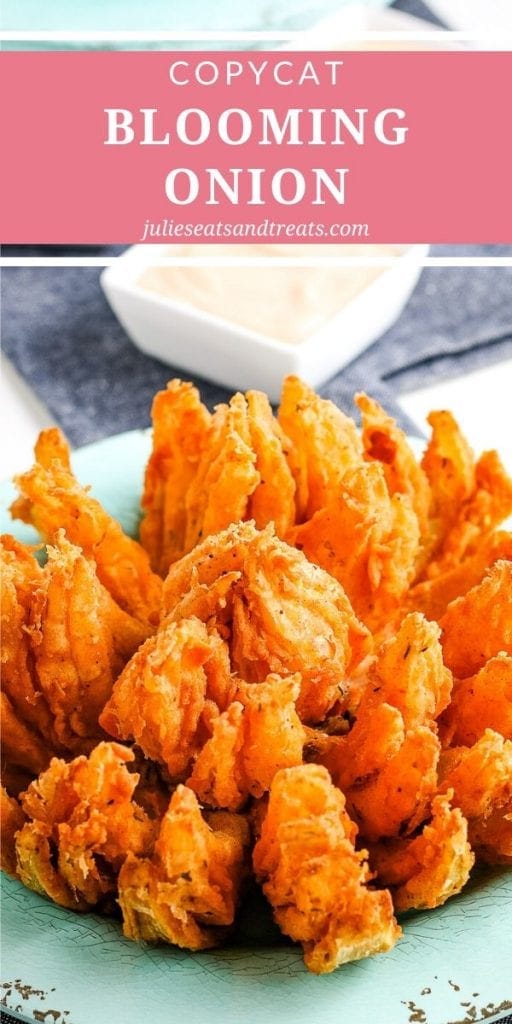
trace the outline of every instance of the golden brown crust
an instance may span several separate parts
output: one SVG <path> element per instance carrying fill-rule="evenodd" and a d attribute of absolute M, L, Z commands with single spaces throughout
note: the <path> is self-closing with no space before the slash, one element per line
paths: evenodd
<path fill-rule="evenodd" d="M 322 399 L 297 377 L 289 376 L 284 379 L 278 415 L 279 422 L 291 445 L 291 455 L 288 460 L 296 475 L 297 497 L 297 512 L 296 521 L 300 523 L 312 517 L 314 513 L 328 505 L 341 484 L 346 470 L 362 461 L 363 451 L 361 440 L 354 422 L 330 401 Z"/>
<path fill-rule="evenodd" d="M 2 870 L 13 877 L 17 876 L 15 841 L 16 834 L 23 826 L 26 819 L 20 804 L 15 798 L 9 795 L 5 787 L 0 785 L 0 864 Z"/>
<path fill-rule="evenodd" d="M 258 535 L 249 546 L 244 564 L 241 587 L 236 590 L 233 605 L 232 665 L 242 678 L 250 682 L 261 682 L 271 671 L 283 675 L 299 672 L 301 676 L 301 691 L 297 704 L 298 713 L 304 722 L 321 721 L 337 699 L 342 699 L 349 687 L 350 674 L 364 657 L 369 647 L 369 634 L 357 618 L 343 589 L 328 573 L 308 562 L 304 555 L 279 540 L 267 529 Z"/>
<path fill-rule="evenodd" d="M 271 674 L 263 683 L 239 684 L 234 702 L 214 721 L 212 734 L 199 753 L 187 783 L 196 793 L 202 804 L 238 811 L 250 796 L 259 798 L 269 790 L 274 775 L 282 768 L 301 764 L 306 734 L 294 707 L 300 691 L 300 679 L 299 675 L 286 678 Z"/>
<path fill-rule="evenodd" d="M 288 540 L 303 551 L 309 560 L 323 567 L 342 584 L 357 615 L 371 628 L 376 628 L 391 617 L 399 607 L 415 575 L 415 564 L 420 538 L 417 518 L 407 495 L 397 494 L 390 496 L 382 467 L 379 463 L 369 463 L 346 472 L 335 499 L 290 533 Z"/>
<path fill-rule="evenodd" d="M 446 410 L 431 412 L 427 419 L 432 427 L 432 435 L 422 460 L 422 466 L 429 480 L 432 494 L 432 536 L 431 559 L 425 571 L 426 576 L 431 579 L 457 570 L 462 560 L 477 554 L 482 536 L 489 535 L 512 511 L 512 479 L 508 476 L 495 451 L 486 452 L 475 462 L 474 454 L 453 415 Z"/>
<path fill-rule="evenodd" d="M 63 462 L 55 459 L 49 467 L 36 463 L 32 469 L 14 479 L 21 495 L 11 506 L 12 515 L 34 526 L 46 541 L 53 542 L 57 529 L 63 529 L 69 541 L 81 548 L 85 556 L 94 560 L 97 567 L 98 577 L 120 607 L 148 626 L 155 626 L 159 619 L 161 595 L 161 579 L 151 571 L 148 555 L 139 544 L 124 533 L 120 526 L 78 482 Z"/>
<path fill-rule="evenodd" d="M 152 407 L 153 435 L 152 452 L 146 467 L 142 505 L 144 516 L 140 528 L 140 542 L 150 556 L 152 569 L 164 576 L 170 565 L 185 553 L 186 511 L 186 494 L 193 478 L 206 443 L 211 417 L 200 400 L 198 390 L 191 384 L 173 378 L 167 385 L 167 389 L 156 394 Z"/>
<path fill-rule="evenodd" d="M 235 394 L 228 405 L 219 405 L 216 409 L 211 422 L 210 434 L 194 477 L 187 492 L 186 501 L 187 524 L 185 538 L 185 552 L 189 551 L 204 538 L 248 517 L 250 498 L 260 482 L 260 475 L 256 468 L 256 455 L 252 447 L 247 417 L 247 403 L 243 394 Z"/>
<path fill-rule="evenodd" d="M 413 909 L 432 909 L 443 904 L 451 897 L 461 891 L 468 880 L 475 858 L 468 841 L 468 824 L 459 808 L 450 807 L 450 791 L 445 795 L 435 797 L 432 803 L 431 817 L 418 836 L 412 839 L 392 839 L 370 847 L 370 864 L 377 874 L 379 883 L 390 887 L 395 909 L 400 912 Z"/>
<path fill-rule="evenodd" d="M 282 930 L 303 945 L 306 966 L 316 974 L 393 946 L 400 934 L 391 903 L 399 910 L 435 908 L 464 887 L 475 856 L 484 863 L 512 864 L 512 535 L 495 529 L 512 508 L 512 484 L 494 451 L 475 458 L 452 416 L 444 412 L 431 414 L 432 438 L 419 465 L 402 431 L 375 401 L 361 394 L 362 432 L 336 407 L 292 376 L 285 383 L 278 420 L 262 392 L 239 393 L 210 416 L 193 385 L 174 380 L 155 397 L 153 446 L 145 478 L 141 548 L 72 477 L 67 441 L 57 429 L 42 432 L 36 446 L 36 466 L 21 477 L 14 513 L 39 527 L 50 546 L 42 569 L 30 549 L 9 536 L 2 538 L 3 724 L 3 865 L 26 885 L 71 910 L 109 912 L 120 902 L 127 937 L 201 950 L 220 943 L 233 924 L 253 845 L 254 867 Z M 105 731 L 134 748 L 104 740 Z"/>
<path fill-rule="evenodd" d="M 450 673 L 443 665 L 438 626 L 423 619 L 422 615 L 412 614 L 405 618 L 395 637 L 383 644 L 369 673 L 367 685 L 356 713 L 356 721 L 348 735 L 340 737 L 323 758 L 347 798 L 347 805 L 365 838 L 374 842 L 383 837 L 410 835 L 427 817 L 431 801 L 437 789 L 437 766 L 440 750 L 435 721 L 449 701 L 452 682 Z"/>
<path fill-rule="evenodd" d="M 503 653 L 490 659 L 474 676 L 455 682 L 449 707 L 444 712 L 441 720 L 442 726 L 441 737 L 444 745 L 463 746 L 471 746 L 481 737 L 486 728 L 490 728 L 501 734 L 505 739 L 512 740 L 512 657 Z"/>
<path fill-rule="evenodd" d="M 71 471 L 71 456 L 69 444 L 65 436 L 58 427 L 53 427 L 41 431 L 36 442 L 34 451 L 36 462 L 45 468 L 49 469 L 55 460 L 61 463 L 64 468 Z"/>
<path fill-rule="evenodd" d="M 403 494 L 408 496 L 417 517 L 421 537 L 427 545 L 430 533 L 429 518 L 431 502 L 431 491 L 428 479 L 422 468 L 418 463 L 404 433 L 379 404 L 364 393 L 355 395 L 355 401 L 361 413 L 362 419 L 362 437 L 366 459 L 378 461 L 383 467 L 390 494 Z"/>
<path fill-rule="evenodd" d="M 512 534 L 504 530 L 481 534 L 474 544 L 474 553 L 455 566 L 430 579 L 426 579 L 413 586 L 405 598 L 405 604 L 412 610 L 420 611 L 429 619 L 440 620 L 451 602 L 464 595 L 472 588 L 481 582 L 487 570 L 499 560 L 512 561 Z"/>
<path fill-rule="evenodd" d="M 474 674 L 491 658 L 502 652 L 512 655 L 512 617 L 511 613 L 512 587 L 512 561 L 501 560 L 495 563 L 478 585 L 450 604 L 441 620 L 443 653 L 445 662 L 457 678 L 462 679 Z"/>
<path fill-rule="evenodd" d="M 209 635 L 204 625 L 196 619 L 184 619 L 178 624 L 172 622 L 164 626 L 139 649 L 120 675 L 100 717 L 100 722 L 105 731 L 119 740 L 135 741 L 147 758 L 163 764 L 172 778 L 185 778 L 192 762 L 205 738 L 202 718 L 208 695 L 208 680 L 205 667 L 208 660 L 216 650 L 218 639 Z"/>
<path fill-rule="evenodd" d="M 511 858 L 512 772 L 512 742 L 491 729 L 487 729 L 472 747 L 451 748 L 443 753 L 440 765 L 440 792 L 453 791 L 452 805 L 459 807 L 468 821 L 470 842 L 477 852 L 481 850 L 485 861 L 492 863 L 505 862 Z"/>
<path fill-rule="evenodd" d="M 274 525 L 277 536 L 284 538 L 295 520 L 295 482 L 285 454 L 290 443 L 273 415 L 267 396 L 260 391 L 249 391 L 246 396 L 248 424 L 252 447 L 256 455 L 256 469 L 259 474 L 259 483 L 249 500 L 248 518 L 254 520 L 256 527 L 262 529 L 271 521 Z"/>
<path fill-rule="evenodd" d="M 204 949 L 217 945 L 223 938 L 225 928 L 233 923 L 240 887 L 246 871 L 246 849 L 249 839 L 247 825 L 243 819 L 224 815 L 216 822 L 212 815 L 209 824 L 203 819 L 194 792 L 180 784 L 172 797 L 163 819 L 152 857 L 142 858 L 129 854 L 124 863 L 119 876 L 119 902 L 123 916 L 123 930 L 126 937 L 139 941 L 162 940 L 187 949 Z"/>
<path fill-rule="evenodd" d="M 140 806 L 132 799 L 138 780 L 137 774 L 128 772 L 127 764 L 134 760 L 131 751 L 115 743 L 100 743 L 88 757 L 80 756 L 68 764 L 56 758 L 21 797 L 21 805 L 27 820 L 16 836 L 17 873 L 24 884 L 64 906 L 79 910 L 95 905 L 116 890 L 116 875 L 128 852 L 145 852 L 154 840 L 154 826 Z"/>
<path fill-rule="evenodd" d="M 326 770 L 315 764 L 280 770 L 273 780 L 267 811 L 253 856 L 254 869 L 273 908 L 274 916 L 282 931 L 303 946 L 306 966 L 315 973 L 327 973 L 345 962 L 390 949 L 402 934 L 394 919 L 390 894 L 386 891 L 373 891 L 366 887 L 370 878 L 365 851 L 356 852 L 354 846 L 355 828 L 345 812 L 343 794 L 333 786 Z"/>
<path fill-rule="evenodd" d="M 98 724 L 99 714 L 111 692 L 114 680 L 127 660 L 148 633 L 147 628 L 119 608 L 97 578 L 94 562 L 87 560 L 79 549 L 67 540 L 62 529 L 55 533 L 56 545 L 48 547 L 46 565 L 41 570 L 31 550 L 4 538 L 2 557 L 2 670 L 4 691 L 2 695 L 2 721 L 4 732 L 4 750 L 9 764 L 25 768 L 35 775 L 46 767 L 52 754 L 88 752 L 104 734 Z"/>

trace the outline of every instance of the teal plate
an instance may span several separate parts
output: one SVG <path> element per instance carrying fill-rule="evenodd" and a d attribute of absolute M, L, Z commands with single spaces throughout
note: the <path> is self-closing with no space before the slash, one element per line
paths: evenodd
<path fill-rule="evenodd" d="M 91 915 L 77 915 L 53 905 L 7 877 L 2 882 L 2 1007 L 27 1020 L 58 1024 L 139 1024 L 143 1019 L 155 1024 L 268 1024 L 274 1020 L 282 1024 L 470 1024 L 485 1020 L 493 1022 L 512 1008 L 512 873 L 498 869 L 478 872 L 463 892 L 435 911 L 409 914 L 402 918 L 404 937 L 391 953 L 346 965 L 327 976 L 315 977 L 305 970 L 299 950 L 279 939 L 266 908 L 253 893 L 242 909 L 240 929 L 226 948 L 196 955 L 165 946 L 136 945 L 122 938 L 119 922 Z M 107 439 L 75 452 L 73 462 L 77 475 L 131 533 L 136 532 L 143 467 L 149 448 L 149 433 L 138 431 Z M 13 493 L 9 484 L 0 488 L 2 532 L 11 530 L 24 540 L 35 541 L 35 533 L 10 520 L 7 507 Z"/>

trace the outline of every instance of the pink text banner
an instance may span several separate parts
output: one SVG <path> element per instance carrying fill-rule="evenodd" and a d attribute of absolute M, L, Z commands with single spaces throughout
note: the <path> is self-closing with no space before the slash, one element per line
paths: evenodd
<path fill-rule="evenodd" d="M 512 235 L 510 104 L 512 85 L 512 52 L 443 52 L 127 52 L 57 52 L 5 53 L 1 55 L 2 97 L 1 239 L 5 243 L 30 244 L 189 243 L 285 242 L 294 243 L 511 243 Z"/>

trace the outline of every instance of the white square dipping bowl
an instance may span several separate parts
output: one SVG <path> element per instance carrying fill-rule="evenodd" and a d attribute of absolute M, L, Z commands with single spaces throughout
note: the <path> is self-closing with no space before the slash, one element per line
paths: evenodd
<path fill-rule="evenodd" d="M 291 343 L 245 329 L 226 318 L 210 315 L 199 309 L 153 292 L 137 283 L 141 275 L 152 262 L 169 252 L 169 246 L 152 245 L 148 253 L 148 246 L 133 246 L 101 274 L 101 284 L 112 309 L 135 345 L 144 352 L 182 371 L 208 379 L 235 390 L 258 389 L 265 391 L 272 402 L 278 401 L 284 375 L 296 374 L 315 388 L 334 375 L 387 330 L 397 318 L 411 294 L 418 279 L 428 247 L 416 245 L 407 248 L 369 284 L 319 329 L 301 342 Z M 222 274 L 222 266 L 215 269 Z M 249 273 L 258 271 L 248 267 Z"/>

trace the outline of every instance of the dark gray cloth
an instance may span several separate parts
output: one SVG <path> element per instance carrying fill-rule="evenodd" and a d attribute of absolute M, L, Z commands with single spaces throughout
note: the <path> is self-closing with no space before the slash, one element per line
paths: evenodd
<path fill-rule="evenodd" d="M 390 7 L 416 17 L 427 21 L 436 26 L 443 28 L 449 28 L 449 26 L 434 14 L 423 0 L 394 0 Z"/>
<path fill-rule="evenodd" d="M 148 425 L 152 395 L 173 375 L 191 376 L 144 355 L 135 348 L 109 308 L 100 288 L 97 268 L 39 268 L 4 268 L 2 279 L 3 307 L 3 343 L 5 352 L 76 446 L 119 432 Z M 320 392 L 351 413 L 353 392 L 363 388 L 380 400 L 406 428 L 411 428 L 396 402 L 401 393 L 450 376 L 455 376 L 512 356 L 512 267 L 488 268 L 456 268 L 425 268 L 410 301 L 394 326 L 350 365 L 326 384 Z M 228 392 L 221 386 L 196 379 L 208 406 L 227 399 Z M 503 251 L 512 254 L 512 246 Z"/>

